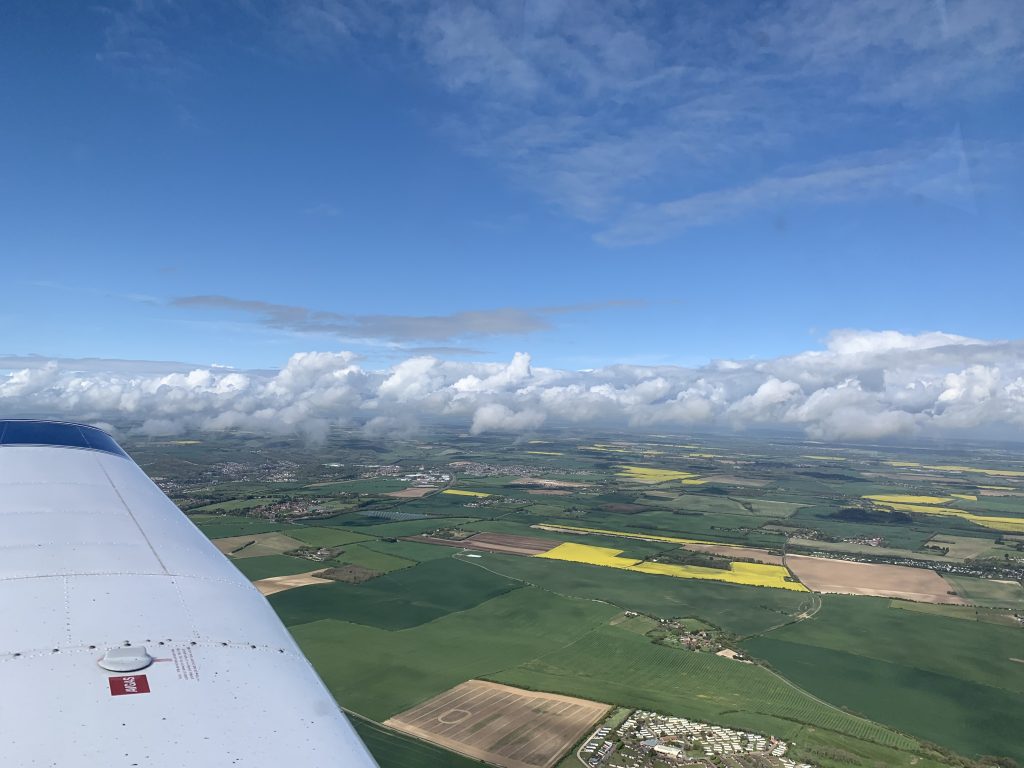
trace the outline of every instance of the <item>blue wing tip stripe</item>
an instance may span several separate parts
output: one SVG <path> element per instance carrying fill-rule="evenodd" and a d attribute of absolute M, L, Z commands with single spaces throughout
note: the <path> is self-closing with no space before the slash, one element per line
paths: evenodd
<path fill-rule="evenodd" d="M 76 423 L 42 420 L 0 420 L 0 447 L 22 445 L 67 447 L 72 448 L 91 449 L 126 457 L 127 455 L 110 435 L 95 427 Z"/>

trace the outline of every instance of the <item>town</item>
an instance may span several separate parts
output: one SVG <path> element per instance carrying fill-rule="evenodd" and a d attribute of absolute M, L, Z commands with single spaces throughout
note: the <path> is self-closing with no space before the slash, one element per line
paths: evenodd
<path fill-rule="evenodd" d="M 611 768 L 660 768 L 667 765 L 720 766 L 731 768 L 813 768 L 810 764 L 797 762 L 785 757 L 790 745 L 780 739 L 636 709 L 617 728 L 606 724 L 596 730 L 577 752 L 578 759 L 589 768 L 604 766 Z"/>

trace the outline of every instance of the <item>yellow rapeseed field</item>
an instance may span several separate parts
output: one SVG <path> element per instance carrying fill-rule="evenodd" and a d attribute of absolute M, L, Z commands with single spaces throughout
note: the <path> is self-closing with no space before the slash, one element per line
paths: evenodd
<path fill-rule="evenodd" d="M 963 510 L 944 507 L 919 504 L 887 502 L 885 506 L 901 511 L 941 516 L 956 516 L 969 521 L 977 525 L 999 531 L 1017 533 L 1024 533 L 1024 518 L 1014 518 L 980 515 Z"/>
<path fill-rule="evenodd" d="M 728 571 L 697 566 L 644 562 L 628 569 L 642 572 L 670 576 L 678 578 L 693 578 L 737 584 L 785 589 L 793 591 L 808 591 L 801 583 L 786 580 L 790 575 L 789 571 L 783 566 L 741 562 L 732 562 Z"/>
<path fill-rule="evenodd" d="M 475 497 L 481 498 L 491 496 L 487 493 L 456 489 L 448 489 L 441 492 L 445 494 Z"/>
<path fill-rule="evenodd" d="M 837 461 L 842 461 L 846 458 L 837 456 L 813 455 L 802 455 L 801 458 L 813 460 L 830 461 L 832 460 Z"/>
<path fill-rule="evenodd" d="M 892 461 L 886 463 L 891 466 L 898 467 L 912 467 L 936 471 L 942 471 L 976 473 L 995 477 L 1024 478 L 1024 471 L 990 469 L 973 467 L 960 465 L 924 465 L 914 462 L 904 462 Z"/>
<path fill-rule="evenodd" d="M 563 543 L 551 550 L 533 556 L 543 558 L 570 561 L 615 568 L 626 569 L 638 564 L 640 560 L 620 557 L 623 550 L 572 543 Z"/>
<path fill-rule="evenodd" d="M 976 495 L 968 494 L 964 494 L 952 493 L 949 495 L 955 498 L 965 500 L 973 501 L 977 501 L 978 497 Z"/>
<path fill-rule="evenodd" d="M 1024 471 L 1000 470 L 979 468 L 955 465 L 941 465 L 937 466 L 928 466 L 925 468 L 934 470 L 979 473 L 990 476 L 1003 477 L 1024 477 Z"/>
<path fill-rule="evenodd" d="M 549 551 L 534 556 L 543 558 L 570 561 L 677 578 L 710 580 L 728 583 L 784 589 L 795 591 L 809 591 L 799 582 L 785 581 L 790 572 L 782 566 L 737 562 L 731 563 L 729 570 L 705 567 L 640 561 L 634 558 L 620 557 L 623 550 L 570 543 L 564 543 Z"/>
<path fill-rule="evenodd" d="M 618 476 L 627 478 L 641 483 L 656 484 L 676 480 L 691 479 L 697 477 L 694 473 L 664 469 L 632 466 L 621 466 L 622 472 L 617 473 Z"/>
<path fill-rule="evenodd" d="M 889 503 L 923 504 L 932 505 L 943 504 L 952 501 L 952 497 L 943 497 L 920 495 L 883 494 L 879 495 L 869 495 L 862 497 L 868 500 Z"/>

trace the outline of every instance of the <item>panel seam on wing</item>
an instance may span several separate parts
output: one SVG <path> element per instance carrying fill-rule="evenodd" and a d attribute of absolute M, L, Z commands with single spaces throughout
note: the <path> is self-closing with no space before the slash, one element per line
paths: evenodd
<path fill-rule="evenodd" d="M 145 530 L 136 517 L 107 471 L 101 460 L 97 457 L 96 462 L 106 478 L 110 486 L 138 529 L 139 533 L 145 540 L 147 545 L 165 573 L 170 574 L 163 560 L 150 540 Z"/>

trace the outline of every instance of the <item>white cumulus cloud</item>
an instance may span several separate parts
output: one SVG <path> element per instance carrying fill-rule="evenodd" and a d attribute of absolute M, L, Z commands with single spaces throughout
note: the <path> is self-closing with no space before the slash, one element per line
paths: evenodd
<path fill-rule="evenodd" d="M 213 366 L 158 373 L 143 361 L 136 372 L 122 359 L 104 371 L 102 361 L 32 360 L 32 366 L 0 368 L 0 411 L 6 415 L 48 416 L 123 425 L 149 436 L 241 429 L 322 439 L 333 424 L 362 426 L 370 435 L 411 434 L 422 424 L 443 421 L 464 425 L 474 433 L 499 431 L 526 432 L 545 426 L 570 425 L 642 429 L 775 427 L 801 430 L 816 439 L 871 439 L 914 435 L 1010 433 L 1024 429 L 1024 341 L 986 341 L 938 332 L 916 334 L 844 330 L 832 333 L 823 348 L 783 357 L 755 360 L 718 360 L 699 367 L 617 365 L 580 372 L 537 366 L 527 353 L 517 353 L 508 363 L 447 361 L 431 356 L 412 357 L 384 370 L 365 369 L 351 352 L 297 352 L 278 372 L 238 371 Z"/>

